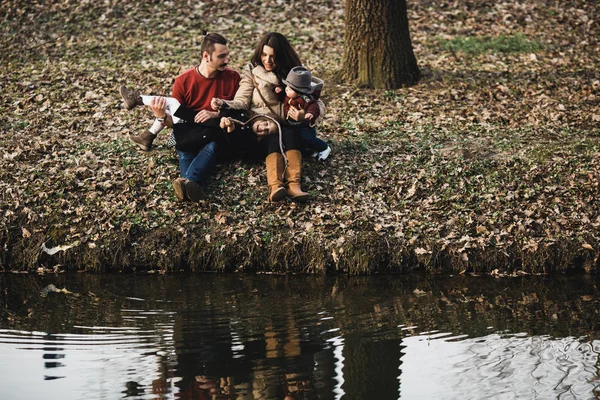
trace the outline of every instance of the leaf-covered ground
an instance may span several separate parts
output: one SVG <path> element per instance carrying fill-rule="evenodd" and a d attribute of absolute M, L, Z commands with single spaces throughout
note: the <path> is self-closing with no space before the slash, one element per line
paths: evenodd
<path fill-rule="evenodd" d="M 501 274 L 541 273 L 579 268 L 594 272 L 598 269 L 600 210 L 598 205 L 600 112 L 600 4 L 596 1 L 408 1 L 412 42 L 423 77 L 417 86 L 387 91 L 357 88 L 336 79 L 343 57 L 344 33 L 343 2 L 339 0 L 185 1 L 6 1 L 0 2 L 0 268 L 16 270 L 206 270 L 363 273 L 409 271 L 414 269 Z M 197 204 L 177 202 L 170 183 L 178 174 L 176 155 L 163 132 L 154 151 L 142 153 L 128 141 L 127 134 L 147 128 L 152 121 L 149 110 L 124 111 L 117 90 L 122 82 L 153 94 L 168 94 L 179 71 L 197 62 L 201 28 L 220 32 L 230 39 L 234 68 L 242 70 L 261 34 L 274 29 L 288 36 L 308 67 L 327 82 L 323 95 L 329 111 L 318 132 L 333 146 L 332 156 L 324 163 L 304 162 L 304 185 L 315 197 L 309 204 L 268 204 L 264 165 L 237 162 L 220 166 L 211 181 L 209 200 Z"/>

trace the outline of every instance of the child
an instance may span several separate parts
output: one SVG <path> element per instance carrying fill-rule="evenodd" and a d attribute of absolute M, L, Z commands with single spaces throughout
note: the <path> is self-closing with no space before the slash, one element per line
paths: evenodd
<path fill-rule="evenodd" d="M 178 100 L 173 97 L 164 97 L 166 101 L 166 114 L 171 116 L 174 124 L 186 122 L 193 122 L 197 112 L 181 105 Z M 143 150 L 148 152 L 151 148 L 151 143 L 157 137 L 155 136 L 166 127 L 164 118 L 156 118 L 153 124 L 150 128 L 140 135 L 130 135 L 130 139 L 139 146 Z M 138 106 L 151 106 L 151 102 L 154 98 L 159 96 L 141 95 L 139 90 L 130 90 L 124 84 L 120 88 L 120 93 L 123 99 L 124 106 L 128 111 Z M 206 125 L 216 124 L 217 121 L 203 123 Z M 174 138 L 173 135 L 169 142 L 173 141 L 174 147 Z"/>
<path fill-rule="evenodd" d="M 317 103 L 323 83 L 314 84 L 311 72 L 303 66 L 298 66 L 291 69 L 286 78 L 282 82 L 286 85 L 285 92 L 286 95 L 283 103 L 284 115 L 288 124 L 295 126 L 300 136 L 303 146 L 313 152 L 312 156 L 318 160 L 324 160 L 329 156 L 331 149 L 327 143 L 317 137 L 315 125 L 315 120 L 319 117 L 320 113 L 319 107 Z M 305 120 L 301 122 L 296 121 L 288 117 L 290 106 L 305 111 Z M 281 88 L 275 88 L 276 93 L 281 93 Z"/>
<path fill-rule="evenodd" d="M 163 119 L 156 118 L 152 126 L 140 135 L 129 135 L 130 139 L 139 146 L 143 150 L 148 152 L 151 148 L 151 144 L 157 134 L 163 130 L 166 126 Z M 151 106 L 152 99 L 158 96 L 141 95 L 139 90 L 130 90 L 124 84 L 120 88 L 120 93 L 123 99 L 124 106 L 127 110 L 131 110 L 137 106 Z M 166 114 L 171 115 L 174 124 L 182 122 L 183 119 L 175 116 L 175 112 L 180 108 L 181 104 L 174 97 L 165 97 L 166 101 Z M 191 121 L 193 121 L 193 117 L 192 115 Z"/>
<path fill-rule="evenodd" d="M 263 115 L 258 115 L 249 120 L 241 121 L 232 117 L 222 117 L 219 125 L 222 129 L 226 129 L 228 133 L 233 133 L 236 129 L 245 130 L 251 130 L 253 134 L 259 137 L 278 133 L 280 127 L 275 116 Z M 235 128 L 237 123 L 240 128 Z"/>
<path fill-rule="evenodd" d="M 258 114 L 251 118 L 248 118 L 248 114 L 241 110 L 227 109 L 221 112 L 221 117 L 219 126 L 228 134 L 226 137 L 231 153 L 238 156 L 251 159 L 256 158 L 257 144 L 263 136 L 276 135 L 280 135 L 281 129 L 280 120 L 275 115 L 263 114 Z"/>

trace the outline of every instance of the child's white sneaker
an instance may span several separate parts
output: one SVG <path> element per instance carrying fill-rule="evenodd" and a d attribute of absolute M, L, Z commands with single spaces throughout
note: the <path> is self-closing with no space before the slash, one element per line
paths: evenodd
<path fill-rule="evenodd" d="M 323 161 L 327 159 L 331 152 L 331 147 L 328 145 L 326 149 L 320 152 L 316 152 L 312 154 L 312 157 L 319 161 Z"/>

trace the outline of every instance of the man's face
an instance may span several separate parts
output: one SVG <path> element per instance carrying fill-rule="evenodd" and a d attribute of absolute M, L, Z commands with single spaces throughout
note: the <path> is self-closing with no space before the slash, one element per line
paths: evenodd
<path fill-rule="evenodd" d="M 277 132 L 277 127 L 275 123 L 273 121 L 269 120 L 258 120 L 253 123 L 253 131 L 258 135 L 266 135 L 273 134 Z"/>
<path fill-rule="evenodd" d="M 215 43 L 215 48 L 211 55 L 207 53 L 209 52 L 205 52 L 203 56 L 206 62 L 207 66 L 211 69 L 219 71 L 223 71 L 228 64 L 230 60 L 229 55 L 229 51 L 227 45 Z"/>

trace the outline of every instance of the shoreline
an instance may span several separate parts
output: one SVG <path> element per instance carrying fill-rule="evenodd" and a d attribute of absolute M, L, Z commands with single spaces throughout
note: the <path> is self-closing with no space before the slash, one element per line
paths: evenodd
<path fill-rule="evenodd" d="M 60 272 L 90 272 L 94 273 L 129 272 L 154 273 L 221 272 L 228 273 L 236 272 L 288 274 L 336 275 L 404 274 L 414 272 L 423 272 L 437 274 L 486 274 L 497 276 L 547 275 L 569 273 L 598 273 L 598 255 L 595 250 L 584 248 L 579 244 L 568 239 L 530 251 L 517 244 L 508 249 L 490 248 L 476 249 L 466 252 L 456 248 L 433 247 L 425 252 L 421 247 L 412 246 L 405 241 L 393 240 L 371 232 L 358 234 L 338 247 L 326 249 L 321 246 L 327 240 L 320 240 L 313 236 L 299 240 L 282 232 L 268 243 L 252 238 L 226 242 L 223 237 L 216 237 L 208 243 L 207 237 L 197 239 L 190 234 L 186 239 L 180 232 L 163 229 L 137 236 L 124 234 L 109 236 L 107 240 L 92 243 L 87 241 L 61 242 L 59 238 L 50 239 L 39 234 L 13 241 L 5 235 L 0 244 L 13 250 L 4 252 L 1 268 L 3 272 L 55 273 Z"/>

